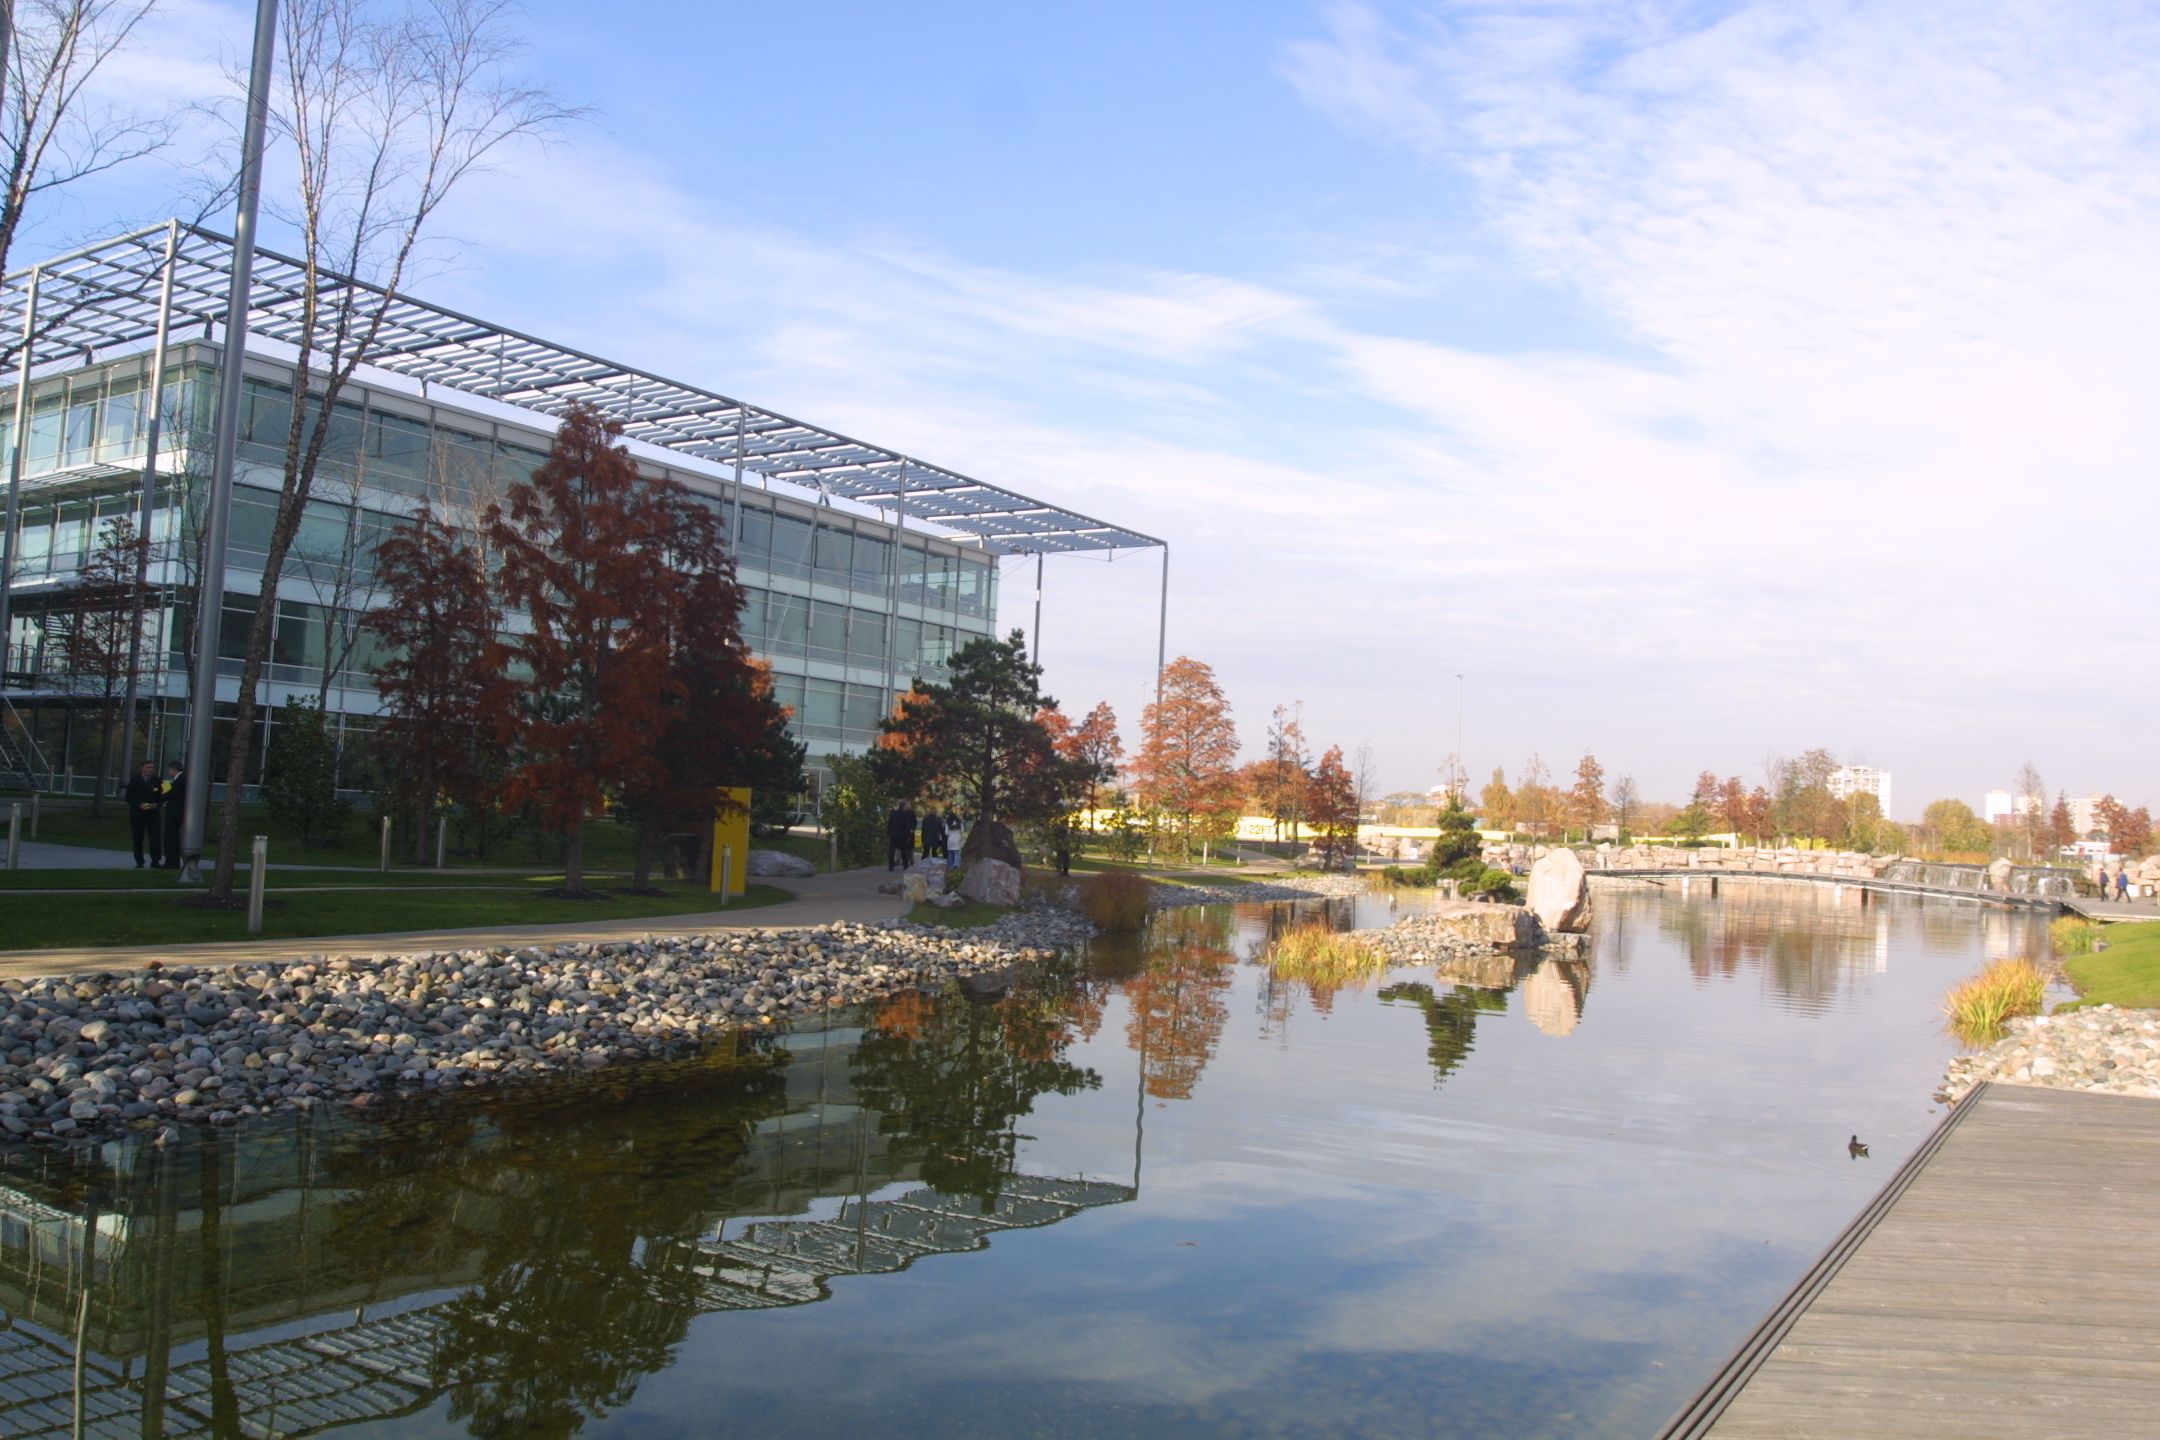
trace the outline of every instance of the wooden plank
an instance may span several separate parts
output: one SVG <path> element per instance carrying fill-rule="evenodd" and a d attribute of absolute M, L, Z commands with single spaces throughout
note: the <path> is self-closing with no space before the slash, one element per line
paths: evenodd
<path fill-rule="evenodd" d="M 2045 1435 L 2074 1440 L 2160 1431 L 2151 1418 L 2160 1414 L 2160 1103 L 2145 1098 L 1992 1084 L 1977 1089 L 1807 1277 L 1770 1323 L 1665 1433 L 1730 1440 L 1836 1440 L 1861 1435 L 1917 1440 Z"/>

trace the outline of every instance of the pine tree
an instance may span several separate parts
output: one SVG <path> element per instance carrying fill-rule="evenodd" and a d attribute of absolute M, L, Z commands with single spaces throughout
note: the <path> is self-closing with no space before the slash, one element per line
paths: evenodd
<path fill-rule="evenodd" d="M 266 757 L 260 795 L 272 818 L 299 833 L 302 851 L 313 849 L 318 840 L 334 845 L 349 807 L 336 794 L 337 746 L 321 701 L 308 696 L 286 704 L 276 713 Z"/>

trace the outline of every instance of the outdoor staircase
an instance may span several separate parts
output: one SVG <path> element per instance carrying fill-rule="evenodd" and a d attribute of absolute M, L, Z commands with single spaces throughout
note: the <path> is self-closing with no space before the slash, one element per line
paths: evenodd
<path fill-rule="evenodd" d="M 0 693 L 0 783 L 27 789 L 51 788 L 53 778 L 51 768 L 12 704 Z"/>

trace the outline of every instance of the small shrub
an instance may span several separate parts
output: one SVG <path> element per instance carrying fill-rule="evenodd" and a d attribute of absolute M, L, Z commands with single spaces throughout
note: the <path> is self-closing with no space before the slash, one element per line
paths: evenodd
<path fill-rule="evenodd" d="M 1277 976 L 1315 986 L 1331 987 L 1385 973 L 1391 961 L 1384 951 L 1347 933 L 1333 930 L 1322 922 L 1308 922 L 1284 931 L 1267 958 L 1271 969 Z"/>
<path fill-rule="evenodd" d="M 1146 877 L 1128 871 L 1104 871 L 1090 878 L 1081 889 L 1080 906 L 1089 921 L 1102 931 L 1133 931 L 1141 928 L 1147 916 L 1153 885 Z"/>
<path fill-rule="evenodd" d="M 1432 876 L 1422 868 L 1407 870 L 1399 866 L 1390 865 L 1377 872 L 1373 872 L 1373 878 L 1381 888 L 1421 888 L 1430 886 L 1433 882 Z"/>
<path fill-rule="evenodd" d="M 2073 916 L 2065 916 L 2054 921 L 2050 927 L 2050 937 L 2055 954 L 2065 959 L 2093 953 L 2100 927 L 2092 922 Z"/>
<path fill-rule="evenodd" d="M 1951 1029 L 1969 1044 L 1982 1045 L 2001 1037 L 2004 1021 L 2013 1016 L 2037 1014 L 2043 1002 L 2046 980 L 2040 969 L 2030 961 L 2022 958 L 1994 960 L 1978 975 L 1952 988 L 1943 1002 Z"/>

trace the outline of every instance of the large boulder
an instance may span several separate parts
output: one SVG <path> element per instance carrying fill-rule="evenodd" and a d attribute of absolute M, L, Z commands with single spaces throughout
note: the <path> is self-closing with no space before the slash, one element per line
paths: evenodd
<path fill-rule="evenodd" d="M 745 863 L 745 874 L 754 877 L 808 878 L 817 874 L 814 864 L 802 858 L 785 852 L 769 850 L 750 850 Z"/>
<path fill-rule="evenodd" d="M 1007 908 L 1019 905 L 1021 873 L 1019 867 L 988 857 L 968 861 L 958 893 L 967 900 Z"/>
<path fill-rule="evenodd" d="M 1543 944 L 1546 935 L 1536 917 L 1527 907 L 1457 901 L 1437 904 L 1429 911 L 1425 922 L 1430 928 L 1479 944 L 1507 950 L 1535 950 Z"/>
<path fill-rule="evenodd" d="M 925 857 L 914 862 L 904 874 L 921 878 L 931 894 L 942 893 L 947 887 L 951 868 L 945 859 L 937 857 Z"/>
<path fill-rule="evenodd" d="M 1527 882 L 1525 903 L 1547 932 L 1555 934 L 1580 933 L 1587 930 L 1590 902 L 1587 875 L 1575 851 L 1563 847 L 1552 850 L 1537 861 L 1531 868 Z"/>
<path fill-rule="evenodd" d="M 1010 827 L 1001 822 L 990 821 L 977 824 L 967 832 L 963 850 L 963 861 L 971 868 L 980 859 L 997 860 L 1019 872 L 1023 867 L 1023 860 L 1016 840 Z"/>

